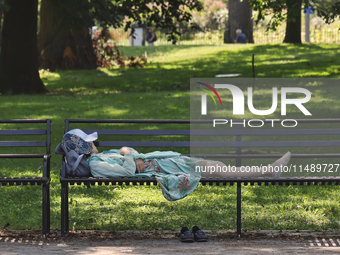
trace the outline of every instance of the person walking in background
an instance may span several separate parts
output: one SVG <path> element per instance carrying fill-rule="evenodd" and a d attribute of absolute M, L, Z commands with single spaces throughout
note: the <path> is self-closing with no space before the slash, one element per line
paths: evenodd
<path fill-rule="evenodd" d="M 247 43 L 248 41 L 248 40 L 245 34 L 241 32 L 243 31 L 241 29 L 237 29 L 236 32 L 237 36 L 234 42 L 237 43 Z"/>
<path fill-rule="evenodd" d="M 148 28 L 147 31 L 147 38 L 148 46 L 154 46 L 154 40 L 155 42 L 157 40 L 156 36 L 152 31 L 152 30 Z"/>

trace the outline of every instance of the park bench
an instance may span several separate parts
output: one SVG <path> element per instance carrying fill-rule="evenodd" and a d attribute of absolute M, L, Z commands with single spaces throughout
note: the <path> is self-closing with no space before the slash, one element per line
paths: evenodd
<path fill-rule="evenodd" d="M 338 150 L 340 143 L 335 137 L 340 134 L 340 119 L 316 119 L 296 120 L 304 128 L 274 128 L 270 126 L 264 129 L 245 128 L 241 122 L 231 127 L 214 131 L 208 130 L 190 129 L 190 124 L 207 124 L 211 125 L 212 121 L 192 120 L 134 120 L 112 119 L 97 120 L 65 119 L 65 132 L 75 128 L 80 128 L 87 133 L 98 132 L 99 139 L 94 143 L 102 151 L 99 147 L 118 148 L 125 146 L 136 148 L 140 152 L 146 152 L 138 147 L 150 148 L 154 150 L 171 150 L 176 151 L 195 146 L 214 147 L 226 148 L 235 150 L 230 153 L 191 154 L 191 156 L 213 159 L 230 159 L 237 166 L 245 165 L 240 162 L 246 160 L 266 159 L 272 162 L 283 155 L 287 151 L 291 149 L 298 151 L 292 153 L 292 159 L 300 160 L 305 159 L 331 159 L 335 161 L 340 155 L 339 153 L 334 153 L 334 148 Z M 201 179 L 202 185 L 232 185 L 237 184 L 237 234 L 241 237 L 241 185 L 255 184 L 262 185 L 277 184 L 284 185 L 338 184 L 340 180 L 337 176 L 316 176 L 297 176 L 294 172 L 292 176 L 276 178 L 265 177 L 251 178 L 230 178 L 226 179 L 212 178 Z M 103 185 L 141 184 L 156 184 L 157 180 L 150 178 L 73 178 L 66 176 L 65 169 L 62 166 L 60 180 L 62 188 L 61 193 L 61 231 L 63 235 L 69 231 L 68 185 L 84 184 L 90 187 L 96 184 Z M 190 141 L 190 136 L 205 137 L 229 137 L 227 141 L 219 142 L 207 140 L 201 142 Z M 285 151 L 278 153 L 272 153 L 270 147 Z M 271 124 L 274 122 L 265 120 L 264 123 Z M 324 147 L 329 151 L 318 151 Z M 282 140 L 283 137 L 289 137 L 288 141 Z M 317 149 L 316 154 L 311 148 Z M 241 150 L 244 148 L 252 148 L 247 150 Z M 274 123 L 280 123 L 279 119 Z"/>
<path fill-rule="evenodd" d="M 0 140 L 0 149 L 6 150 L 6 154 L 0 154 L 1 159 L 16 160 L 21 159 L 24 166 L 26 165 L 24 159 L 28 160 L 31 159 L 42 159 L 42 176 L 40 175 L 25 177 L 3 176 L 0 169 L 0 182 L 2 186 L 11 185 L 9 186 L 18 185 L 42 185 L 42 232 L 45 237 L 50 231 L 50 161 L 51 153 L 50 155 L 51 135 L 51 119 L 23 119 L 21 120 L 0 120 L 1 129 L 0 134 L 5 140 Z M 37 151 L 36 147 L 41 147 L 45 148 L 43 153 L 36 153 Z M 34 139 L 39 139 L 38 141 Z"/>

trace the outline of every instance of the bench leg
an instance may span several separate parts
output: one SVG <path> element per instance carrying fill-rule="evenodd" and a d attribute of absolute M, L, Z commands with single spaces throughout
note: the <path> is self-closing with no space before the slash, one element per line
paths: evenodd
<path fill-rule="evenodd" d="M 68 183 L 62 183 L 61 186 L 62 186 L 61 189 L 61 234 L 64 235 L 68 233 L 69 229 L 69 224 L 68 205 Z"/>
<path fill-rule="evenodd" d="M 50 213 L 50 183 L 46 184 L 48 185 L 47 188 L 47 206 L 46 204 L 47 208 L 46 208 L 47 210 L 47 232 L 49 235 L 50 231 L 50 216 L 51 218 Z"/>
<path fill-rule="evenodd" d="M 47 162 L 47 169 L 49 169 L 48 172 L 49 173 L 48 176 L 49 180 L 47 188 L 47 225 L 48 233 L 50 233 L 50 217 L 51 219 L 50 210 L 50 186 L 51 188 L 50 179 L 50 157 Z"/>
<path fill-rule="evenodd" d="M 237 185 L 237 236 L 240 237 L 241 237 L 241 182 L 238 182 Z"/>
<path fill-rule="evenodd" d="M 43 183 L 43 193 L 42 210 L 43 232 L 43 236 L 46 237 L 46 236 L 50 231 L 50 194 L 49 190 L 50 188 L 49 183 Z"/>

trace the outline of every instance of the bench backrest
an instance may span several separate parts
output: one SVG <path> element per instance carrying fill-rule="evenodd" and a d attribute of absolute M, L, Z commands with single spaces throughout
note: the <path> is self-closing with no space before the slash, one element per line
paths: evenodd
<path fill-rule="evenodd" d="M 32 153 L 31 154 L 25 153 L 12 153 L 0 154 L 0 158 L 40 158 L 46 155 L 50 155 L 51 137 L 51 119 L 21 119 L 19 120 L 0 120 L 0 147 L 44 147 L 46 152 L 44 154 Z M 27 128 L 27 125 L 23 124 L 31 124 L 42 128 Z M 3 127 L 8 124 L 14 124 L 16 128 L 9 128 Z M 7 139 L 9 135 L 11 138 Z M 30 139 L 31 136 L 34 140 Z"/>
<path fill-rule="evenodd" d="M 298 120 L 299 125 L 304 124 L 306 128 L 271 128 L 270 124 L 267 128 L 263 129 L 249 128 L 244 128 L 242 124 L 238 124 L 228 128 L 217 130 L 213 130 L 210 128 L 206 130 L 192 128 L 194 123 L 200 126 L 206 124 L 211 126 L 212 121 L 174 120 L 135 120 L 113 119 L 97 120 L 65 119 L 65 132 L 73 128 L 80 128 L 79 124 L 112 124 L 109 129 L 99 129 L 100 125 L 94 129 L 82 129 L 87 133 L 98 132 L 99 138 L 95 146 L 102 146 L 114 148 L 125 146 L 134 147 L 160 147 L 164 148 L 177 147 L 190 147 L 233 148 L 235 153 L 228 154 L 224 153 L 202 154 L 196 154 L 191 156 L 222 158 L 236 158 L 236 165 L 241 165 L 241 158 L 278 158 L 278 154 L 266 153 L 256 154 L 257 150 L 252 154 L 243 154 L 241 148 L 271 148 L 282 147 L 289 148 L 300 147 L 304 148 L 319 147 L 340 147 L 340 141 L 333 138 L 340 134 L 340 119 L 320 119 Z M 325 150 L 327 152 L 311 153 L 298 153 L 292 156 L 298 158 L 336 158 L 340 156 L 339 153 Z M 162 126 L 172 124 L 173 129 L 155 130 L 128 129 L 128 127 L 120 128 L 119 124 L 138 124 Z M 165 141 L 151 140 L 147 138 L 148 136 L 169 137 L 186 137 L 185 141 L 182 139 Z M 217 137 L 216 141 L 210 141 L 195 139 L 190 141 L 190 135 L 193 137 Z M 108 135 L 113 137 L 108 140 L 103 141 L 100 135 Z M 120 141 L 119 136 L 126 137 L 130 137 L 128 140 Z M 276 137 L 288 137 L 288 140 L 277 140 Z M 229 137 L 229 139 L 223 141 L 219 141 L 219 137 Z M 176 124 L 185 127 L 180 130 L 176 129 Z M 280 121 L 275 121 L 277 127 Z M 272 121 L 264 121 L 268 124 Z M 332 127 L 335 123 L 338 127 Z M 320 127 L 321 124 L 328 126 Z M 266 138 L 270 136 L 272 140 Z M 302 141 L 301 137 L 306 137 Z"/>

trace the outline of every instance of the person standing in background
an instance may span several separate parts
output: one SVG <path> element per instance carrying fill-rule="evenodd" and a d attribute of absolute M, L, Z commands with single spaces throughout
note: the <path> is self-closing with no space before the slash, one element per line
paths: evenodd
<path fill-rule="evenodd" d="M 244 44 L 248 42 L 248 40 L 245 34 L 241 32 L 243 31 L 241 29 L 237 29 L 236 32 L 237 36 L 234 42 L 237 43 L 244 43 Z"/>
<path fill-rule="evenodd" d="M 147 38 L 148 46 L 154 46 L 154 41 L 156 41 L 156 37 L 154 33 L 153 33 L 151 29 L 148 28 L 147 31 Z"/>

